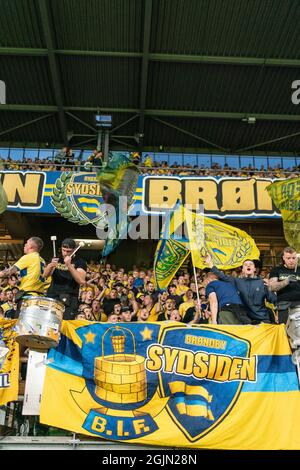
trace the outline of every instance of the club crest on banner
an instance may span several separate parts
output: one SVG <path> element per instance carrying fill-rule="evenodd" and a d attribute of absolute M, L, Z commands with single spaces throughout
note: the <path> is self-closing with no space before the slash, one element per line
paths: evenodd
<path fill-rule="evenodd" d="M 68 173 L 62 173 L 60 177 L 56 180 L 51 198 L 51 202 L 55 209 L 62 216 L 71 222 L 81 225 L 94 224 L 96 227 L 98 223 L 104 216 L 100 211 L 100 204 L 103 202 L 99 183 L 97 180 L 95 173 L 80 172 L 78 173 L 70 172 Z"/>
<path fill-rule="evenodd" d="M 88 400 L 97 405 L 90 408 L 82 427 L 89 432 L 102 437 L 123 440 L 141 437 L 152 433 L 158 428 L 154 418 L 165 406 L 166 400 L 158 401 L 160 409 L 157 409 L 156 399 L 158 383 L 157 374 L 149 373 L 145 367 L 147 345 L 153 340 L 158 339 L 159 325 L 135 325 L 129 329 L 122 325 L 105 326 L 96 324 L 91 326 L 79 328 L 78 333 L 83 340 L 83 374 L 87 388 L 81 393 L 71 391 L 73 398 L 81 409 L 85 406 Z"/>
<path fill-rule="evenodd" d="M 218 329 L 191 329 L 170 327 L 165 329 L 159 344 L 149 346 L 146 367 L 151 370 L 159 370 L 161 396 L 168 398 L 166 408 L 171 418 L 191 442 L 199 439 L 207 434 L 222 422 L 230 412 L 238 398 L 244 382 L 256 382 L 256 376 L 257 360 L 256 356 L 250 356 L 250 342 L 246 340 Z"/>

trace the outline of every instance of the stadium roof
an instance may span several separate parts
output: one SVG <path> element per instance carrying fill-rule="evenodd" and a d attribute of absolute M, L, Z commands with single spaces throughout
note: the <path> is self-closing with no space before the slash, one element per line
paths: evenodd
<path fill-rule="evenodd" d="M 298 0 L 27 0 L 0 0 L 0 79 L 6 84 L 6 104 L 0 105 L 0 145 L 61 145 L 69 142 L 72 147 L 92 147 L 96 145 L 94 112 L 112 113 L 111 148 L 176 151 L 206 151 L 220 153 L 298 153 L 300 149 L 300 105 L 292 104 L 292 83 L 300 78 L 300 4 Z"/>

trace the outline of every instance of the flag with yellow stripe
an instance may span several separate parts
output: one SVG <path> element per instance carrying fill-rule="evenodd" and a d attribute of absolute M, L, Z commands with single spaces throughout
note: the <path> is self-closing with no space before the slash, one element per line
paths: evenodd
<path fill-rule="evenodd" d="M 45 383 L 42 396 L 40 422 L 92 437 L 139 445 L 178 446 L 197 449 L 300 450 L 300 393 L 296 368 L 292 361 L 290 347 L 284 325 L 265 324 L 236 326 L 232 325 L 196 325 L 192 327 L 174 322 L 140 322 L 111 324 L 76 320 L 63 322 L 59 345 L 48 352 Z"/>
<path fill-rule="evenodd" d="M 206 217 L 202 214 L 193 212 L 184 207 L 184 216 L 187 227 L 188 235 L 193 263 L 197 267 L 203 269 L 207 267 L 203 259 L 210 253 L 214 265 L 221 269 L 231 269 L 240 266 L 246 259 L 259 259 L 260 253 L 252 237 L 242 230 L 214 219 Z"/>
<path fill-rule="evenodd" d="M 178 237 L 176 230 L 182 226 L 183 220 L 183 206 L 177 206 L 173 212 L 166 215 L 166 219 L 162 229 L 160 239 L 157 246 L 154 259 L 154 279 L 156 287 L 159 291 L 167 287 L 190 253 L 189 246 L 189 241 L 181 233 Z"/>
<path fill-rule="evenodd" d="M 266 188 L 274 204 L 280 211 L 282 216 L 285 240 L 287 240 L 288 244 L 295 248 L 299 253 L 300 249 L 300 177 L 274 182 Z"/>
<path fill-rule="evenodd" d="M 16 320 L 6 320 L 2 319 L 0 322 L 0 405 L 3 405 L 11 401 L 17 400 L 19 387 L 19 345 L 15 341 L 16 333 L 14 330 Z"/>
<path fill-rule="evenodd" d="M 172 398 L 173 396 L 179 413 L 182 415 L 203 417 L 212 421 L 214 420 L 209 404 L 212 400 L 212 396 L 204 387 L 195 385 L 189 385 L 182 381 L 174 381 L 169 384 Z"/>
<path fill-rule="evenodd" d="M 6 193 L 4 189 L 1 180 L 0 182 L 0 214 L 2 213 L 7 209 L 8 201 Z"/>

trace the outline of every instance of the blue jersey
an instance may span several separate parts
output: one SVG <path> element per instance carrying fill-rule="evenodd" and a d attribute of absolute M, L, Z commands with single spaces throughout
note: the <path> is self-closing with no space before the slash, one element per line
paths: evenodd
<path fill-rule="evenodd" d="M 218 310 L 220 311 L 224 305 L 229 304 L 238 304 L 243 305 L 236 288 L 230 283 L 218 280 L 216 280 L 209 283 L 206 288 L 206 296 L 208 297 L 210 293 L 215 292 L 217 297 L 218 303 Z"/>

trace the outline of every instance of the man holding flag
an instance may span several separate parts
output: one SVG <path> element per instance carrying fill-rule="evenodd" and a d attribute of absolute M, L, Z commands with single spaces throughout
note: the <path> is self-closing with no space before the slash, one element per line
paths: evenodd
<path fill-rule="evenodd" d="M 169 284 L 187 257 L 191 254 L 193 266 L 202 269 L 208 268 L 204 260 L 208 253 L 212 258 L 213 263 L 217 268 L 226 270 L 241 266 L 244 261 L 248 259 L 258 259 L 260 254 L 253 239 L 245 232 L 239 229 L 210 218 L 206 217 L 199 213 L 193 212 L 182 206 L 177 204 L 173 212 L 167 215 L 155 255 L 154 268 L 155 280 L 157 289 L 165 289 Z"/>
<path fill-rule="evenodd" d="M 213 324 L 229 324 L 233 325 L 246 324 L 251 324 L 251 319 L 249 318 L 241 300 L 238 292 L 234 284 L 219 280 L 217 274 L 212 271 L 206 274 L 203 284 L 206 288 L 205 292 L 209 302 L 212 321 Z"/>
<path fill-rule="evenodd" d="M 300 270 L 298 267 L 297 251 L 299 254 L 300 248 L 300 177 L 273 182 L 266 188 L 275 206 L 280 210 L 282 218 L 285 238 L 290 246 L 286 247 L 283 251 L 282 256 L 282 265 L 277 267 L 270 272 L 270 284 L 269 286 L 272 291 L 277 292 L 278 300 L 278 315 L 279 323 L 286 323 L 288 318 L 288 309 L 293 304 L 300 305 Z"/>
<path fill-rule="evenodd" d="M 212 272 L 222 281 L 228 282 L 236 288 L 238 292 L 243 304 L 247 308 L 247 313 L 253 324 L 264 323 L 274 323 L 275 321 L 274 316 L 271 309 L 266 306 L 266 302 L 272 303 L 276 303 L 276 297 L 273 293 L 269 291 L 263 280 L 255 274 L 255 266 L 254 261 L 250 260 L 243 261 L 241 276 L 237 278 L 231 276 L 227 276 L 213 265 L 211 256 L 209 254 L 205 260 L 206 264 L 210 267 Z M 231 311 L 230 305 L 228 305 L 228 310 Z"/>

